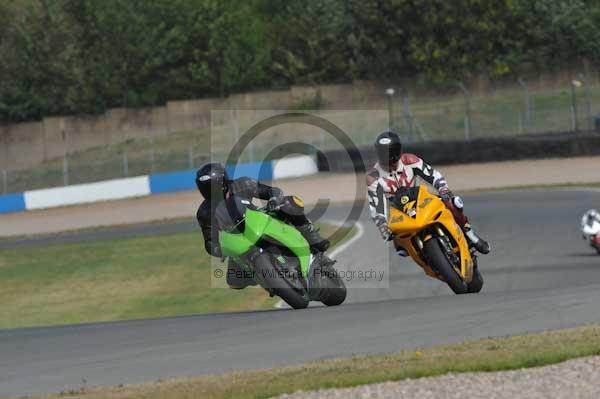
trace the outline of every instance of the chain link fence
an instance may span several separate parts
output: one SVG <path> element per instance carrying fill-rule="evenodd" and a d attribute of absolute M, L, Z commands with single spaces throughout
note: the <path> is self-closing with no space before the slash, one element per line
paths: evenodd
<path fill-rule="evenodd" d="M 358 147 L 370 145 L 373 138 L 380 130 L 390 127 L 400 133 L 406 142 L 423 142 L 435 140 L 470 140 L 478 138 L 574 131 L 588 131 L 600 129 L 600 85 L 592 85 L 585 76 L 579 75 L 569 82 L 549 88 L 536 87 L 521 79 L 498 89 L 485 92 L 471 92 L 467 86 L 459 83 L 453 92 L 443 95 L 419 96 L 394 87 L 381 91 L 381 97 L 366 106 L 372 110 L 335 111 L 336 101 L 329 101 L 319 114 L 344 129 Z M 266 115 L 264 111 L 244 111 L 242 116 L 234 110 L 220 112 L 211 119 L 211 127 L 186 130 L 165 136 L 131 140 L 119 145 L 100 147 L 72 153 L 62 158 L 47 161 L 33 168 L 14 170 L 0 170 L 0 193 L 15 192 L 195 168 L 209 160 L 224 160 L 241 135 L 254 123 Z M 277 153 L 270 150 L 275 145 L 300 139 L 321 150 L 336 149 L 337 143 L 328 135 L 316 129 L 302 129 L 297 126 L 279 126 L 251 142 L 241 158 L 240 162 L 253 162 L 276 157 Z M 382 109 L 383 112 L 373 113 L 372 108 Z"/>
<path fill-rule="evenodd" d="M 462 84 L 457 85 L 457 93 L 442 100 L 422 101 L 402 93 L 397 97 L 393 96 L 389 112 L 393 114 L 393 125 L 408 141 L 421 140 L 469 140 L 475 138 L 509 136 L 558 132 L 597 130 L 600 119 L 600 86 L 592 86 L 582 75 L 561 87 L 550 89 L 531 89 L 525 80 L 520 79 L 514 85 L 483 94 L 473 94 Z"/>

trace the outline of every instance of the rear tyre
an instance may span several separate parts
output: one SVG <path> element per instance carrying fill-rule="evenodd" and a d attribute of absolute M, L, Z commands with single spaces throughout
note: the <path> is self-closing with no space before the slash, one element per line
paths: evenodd
<path fill-rule="evenodd" d="M 467 284 L 463 281 L 460 275 L 456 271 L 446 256 L 440 244 L 437 239 L 433 238 L 424 243 L 424 252 L 431 263 L 432 268 L 441 275 L 455 294 L 464 294 L 468 292 Z"/>
<path fill-rule="evenodd" d="M 595 236 L 591 238 L 591 246 L 596 250 L 599 255 L 600 253 L 600 240 L 598 236 Z"/>
<path fill-rule="evenodd" d="M 327 279 L 327 288 L 323 292 L 323 296 L 321 302 L 327 306 L 337 306 L 341 304 L 345 301 L 347 294 L 347 290 L 344 282 L 341 277 L 337 273 L 333 273 L 332 277 Z"/>
<path fill-rule="evenodd" d="M 309 297 L 307 289 L 303 282 L 303 277 L 292 277 L 287 273 L 281 273 L 275 269 L 274 264 L 275 261 L 269 253 L 263 253 L 254 259 L 255 279 L 260 282 L 263 287 L 273 294 L 278 296 L 294 309 L 303 309 L 307 307 L 309 303 Z"/>

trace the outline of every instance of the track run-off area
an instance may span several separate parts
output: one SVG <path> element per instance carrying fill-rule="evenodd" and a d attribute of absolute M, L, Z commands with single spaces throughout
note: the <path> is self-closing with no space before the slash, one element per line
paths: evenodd
<path fill-rule="evenodd" d="M 478 232 L 492 243 L 492 254 L 478 257 L 485 284 L 481 294 L 454 296 L 445 284 L 427 277 L 412 260 L 397 257 L 380 238 L 365 209 L 359 220 L 363 228 L 362 236 L 336 255 L 337 267 L 351 277 L 347 303 L 335 308 L 313 307 L 299 311 L 281 309 L 242 313 L 197 315 L 158 319 L 53 327 L 0 330 L 0 396 L 48 393 L 88 387 L 135 383 L 160 379 L 280 366 L 336 357 L 395 351 L 437 344 L 562 328 L 600 321 L 600 258 L 581 238 L 579 227 L 581 213 L 592 207 L 600 208 L 600 191 L 582 188 L 566 189 L 539 189 L 478 193 L 464 196 L 467 213 Z M 158 224 L 40 238 L 1 241 L 0 246 L 44 245 L 62 241 L 91 240 L 146 234 L 161 234 L 198 229 L 193 222 L 179 222 L 172 224 Z M 344 221 L 350 205 L 335 205 L 326 211 L 322 220 Z M 358 271 L 372 271 L 368 280 Z"/>

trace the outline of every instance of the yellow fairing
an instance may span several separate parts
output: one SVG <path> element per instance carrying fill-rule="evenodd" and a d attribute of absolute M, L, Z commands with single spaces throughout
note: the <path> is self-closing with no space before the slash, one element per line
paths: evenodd
<path fill-rule="evenodd" d="M 410 201 L 403 205 L 401 210 L 390 205 L 390 215 L 388 223 L 389 228 L 396 236 L 395 241 L 409 252 L 411 256 L 424 270 L 427 275 L 438 279 L 437 275 L 430 267 L 421 256 L 421 249 L 414 246 L 412 239 L 429 226 L 439 225 L 444 227 L 445 232 L 449 233 L 454 242 L 458 244 L 455 250 L 459 252 L 461 263 L 460 275 L 467 284 L 472 280 L 473 262 L 467 241 L 460 226 L 456 223 L 452 214 L 446 207 L 439 197 L 432 194 L 422 185 L 419 190 L 417 203 Z M 407 214 L 411 208 L 416 208 L 416 214 L 414 218 Z M 425 242 L 433 237 L 431 234 L 420 238 Z"/>

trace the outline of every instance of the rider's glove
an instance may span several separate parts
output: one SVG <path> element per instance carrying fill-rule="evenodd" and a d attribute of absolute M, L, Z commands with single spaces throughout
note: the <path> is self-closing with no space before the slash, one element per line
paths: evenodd
<path fill-rule="evenodd" d="M 271 209 L 276 209 L 282 205 L 285 199 L 286 198 L 281 195 L 281 196 L 275 196 L 271 197 L 268 201 L 268 207 Z"/>
<path fill-rule="evenodd" d="M 452 200 L 454 197 L 453 193 L 452 193 L 448 187 L 444 187 L 439 190 L 439 192 L 440 196 L 443 202 L 452 203 Z"/>
<path fill-rule="evenodd" d="M 269 205 L 275 207 L 280 205 L 283 204 L 285 198 L 283 194 L 283 191 L 277 188 L 273 187 L 272 189 L 271 187 L 271 196 L 268 201 Z"/>
<path fill-rule="evenodd" d="M 384 216 L 379 215 L 374 218 L 374 219 L 376 226 L 377 226 L 384 241 L 390 241 L 392 240 L 394 236 L 392 232 L 389 229 L 387 225 L 387 221 Z"/>

